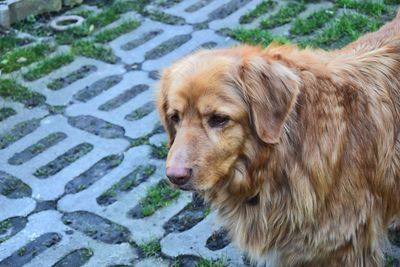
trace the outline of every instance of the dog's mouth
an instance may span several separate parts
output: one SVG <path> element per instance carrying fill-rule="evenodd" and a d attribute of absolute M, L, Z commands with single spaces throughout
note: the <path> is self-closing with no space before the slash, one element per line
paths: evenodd
<path fill-rule="evenodd" d="M 177 186 L 178 188 L 184 191 L 196 191 L 195 189 L 191 184 L 187 183 L 187 184 Z"/>
<path fill-rule="evenodd" d="M 187 181 L 187 182 L 183 184 L 179 184 L 170 179 L 169 180 L 170 184 L 176 188 L 179 188 L 180 190 L 187 191 L 197 191 L 193 185 L 194 184 L 190 181 Z"/>

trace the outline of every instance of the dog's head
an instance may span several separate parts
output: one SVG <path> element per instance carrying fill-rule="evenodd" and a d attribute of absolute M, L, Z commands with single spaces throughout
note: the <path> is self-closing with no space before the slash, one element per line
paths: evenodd
<path fill-rule="evenodd" d="M 183 189 L 203 191 L 208 190 L 217 184 L 226 182 L 235 170 L 241 172 L 239 162 L 257 157 L 257 155 L 250 156 L 245 154 L 257 153 L 251 149 L 251 144 L 268 146 L 279 143 L 285 123 L 299 91 L 299 79 L 292 70 L 282 64 L 278 58 L 269 57 L 259 47 L 241 46 L 236 48 L 216 50 L 205 50 L 199 51 L 180 60 L 165 70 L 162 76 L 157 101 L 161 119 L 168 134 L 170 148 L 166 165 L 166 172 L 169 179 Z M 251 165 L 251 161 L 243 165 Z"/>

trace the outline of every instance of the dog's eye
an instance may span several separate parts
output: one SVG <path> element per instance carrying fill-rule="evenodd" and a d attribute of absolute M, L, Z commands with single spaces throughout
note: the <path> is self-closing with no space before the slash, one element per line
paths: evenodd
<path fill-rule="evenodd" d="M 215 114 L 210 117 L 208 122 L 210 127 L 221 127 L 225 125 L 229 122 L 229 118 L 228 116 L 218 115 Z"/>
<path fill-rule="evenodd" d="M 175 113 L 169 118 L 175 123 L 179 123 L 180 119 L 178 114 L 176 113 Z"/>

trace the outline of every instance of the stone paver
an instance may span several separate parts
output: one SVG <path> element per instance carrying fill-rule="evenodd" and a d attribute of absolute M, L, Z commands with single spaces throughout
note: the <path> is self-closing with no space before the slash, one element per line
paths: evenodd
<path fill-rule="evenodd" d="M 21 84 L 46 97 L 46 104 L 30 109 L 19 103 L 0 99 L 0 107 L 15 110 L 0 121 L 0 266 L 142 266 L 175 266 L 178 261 L 184 266 L 193 266 L 201 257 L 216 260 L 222 259 L 230 266 L 246 266 L 244 258 L 231 242 L 216 219 L 216 213 L 190 193 L 182 192 L 167 205 L 157 209 L 151 216 L 132 216 L 133 210 L 142 204 L 148 190 L 164 179 L 164 159 L 153 151 L 162 149 L 166 140 L 166 134 L 160 127 L 159 119 L 154 104 L 155 91 L 159 71 L 173 61 L 197 49 L 207 47 L 223 47 L 234 45 L 235 41 L 218 33 L 220 29 L 227 27 L 238 27 L 240 17 L 263 0 L 189 0 L 177 1 L 169 0 L 164 8 L 158 4 L 153 7 L 171 15 L 180 17 L 186 22 L 181 25 L 174 25 L 158 21 L 133 12 L 122 15 L 122 19 L 108 25 L 105 29 L 119 25 L 125 18 L 136 18 L 142 23 L 137 29 L 122 35 L 107 44 L 119 59 L 115 65 L 84 57 L 78 57 L 71 63 L 35 81 L 29 82 L 23 79 L 19 72 L 14 75 Z M 145 256 L 146 246 L 154 240 L 159 246 L 152 254 Z M 322 6 L 325 2 L 318 4 L 309 4 L 303 15 Z M 393 247 L 388 254 L 399 255 L 399 248 Z M 273 31 L 288 31 L 288 26 L 284 25 Z M 256 26 L 260 18 L 243 27 Z M 280 1 L 271 12 L 275 12 L 284 1 Z M 67 46 L 58 49 L 69 51 Z M 90 10 L 99 10 L 91 6 Z M 63 1 L 69 3 L 79 1 Z"/>

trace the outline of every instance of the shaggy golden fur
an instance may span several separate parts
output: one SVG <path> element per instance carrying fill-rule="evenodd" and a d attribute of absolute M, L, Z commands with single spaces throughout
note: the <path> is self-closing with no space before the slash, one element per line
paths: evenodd
<path fill-rule="evenodd" d="M 400 212 L 400 12 L 396 19 L 383 27 L 377 32 L 368 34 L 343 49 L 329 52 L 310 49 L 301 50 L 291 45 L 270 45 L 267 49 L 242 45 L 233 48 L 198 51 L 178 61 L 164 71 L 157 100 L 160 115 L 169 136 L 170 151 L 167 160 L 169 170 L 185 170 L 189 178 L 180 188 L 199 191 L 217 210 L 235 242 L 257 262 L 274 266 L 383 266 L 382 248 L 385 244 L 387 227 Z"/>

